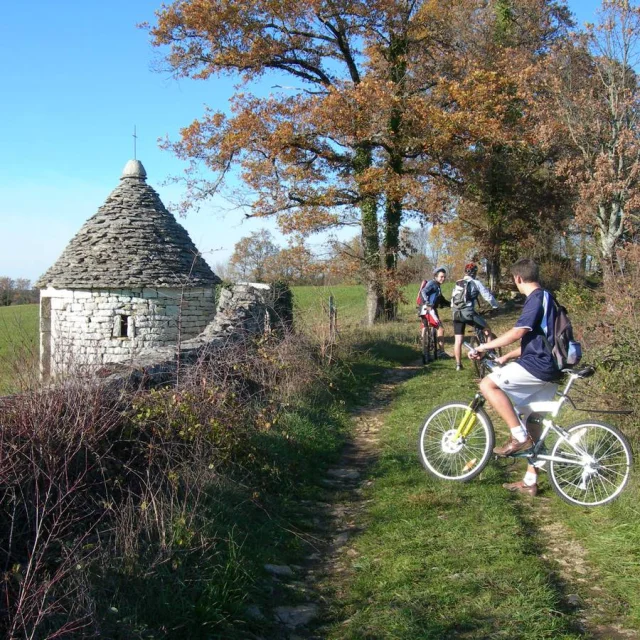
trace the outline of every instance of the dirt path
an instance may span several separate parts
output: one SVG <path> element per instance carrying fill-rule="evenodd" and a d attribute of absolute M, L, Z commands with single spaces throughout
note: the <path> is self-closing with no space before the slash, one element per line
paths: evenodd
<path fill-rule="evenodd" d="M 250 615 L 277 623 L 277 640 L 321 639 L 325 637 L 324 628 L 333 621 L 332 603 L 340 600 L 341 593 L 335 591 L 332 577 L 344 573 L 356 553 L 349 543 L 352 536 L 358 532 L 359 515 L 368 506 L 363 497 L 363 489 L 373 481 L 366 479 L 367 471 L 376 460 L 379 448 L 378 434 L 384 423 L 384 416 L 390 405 L 397 386 L 422 371 L 422 363 L 399 367 L 385 371 L 382 382 L 373 389 L 365 404 L 351 414 L 355 425 L 352 437 L 345 446 L 339 461 L 321 481 L 326 488 L 325 502 L 303 502 L 300 506 L 300 520 L 312 520 L 315 530 L 302 536 L 310 552 L 302 566 L 265 566 L 271 575 L 272 611 L 262 611 L 253 606 Z M 271 632 L 269 638 L 275 638 Z"/>

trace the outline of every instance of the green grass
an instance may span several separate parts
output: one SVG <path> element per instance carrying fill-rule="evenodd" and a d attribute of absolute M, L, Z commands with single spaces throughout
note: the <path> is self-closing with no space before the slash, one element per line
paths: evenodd
<path fill-rule="evenodd" d="M 16 391 L 33 376 L 37 359 L 39 339 L 38 333 L 39 311 L 39 305 L 35 304 L 0 307 L 0 394 Z"/>
<path fill-rule="evenodd" d="M 492 464 L 479 480 L 466 484 L 440 482 L 430 478 L 419 465 L 416 448 L 418 430 L 423 418 L 432 407 L 454 398 L 469 399 L 475 391 L 469 370 L 457 376 L 449 360 L 431 365 L 424 373 L 401 385 L 381 435 L 380 458 L 373 472 L 374 484 L 365 497 L 372 501 L 363 533 L 355 543 L 356 556 L 350 578 L 343 584 L 333 586 L 341 591 L 344 605 L 335 609 L 336 616 L 349 622 L 336 626 L 329 638 L 404 638 L 408 639 L 475 638 L 581 638 L 570 613 L 562 608 L 562 593 L 540 558 L 540 539 L 524 521 L 512 496 L 500 488 L 505 476 L 502 467 Z"/>
<path fill-rule="evenodd" d="M 564 585 L 554 570 L 553 550 L 536 520 L 536 502 L 533 511 L 522 509 L 522 501 L 500 488 L 503 481 L 516 477 L 506 465 L 492 463 L 480 478 L 468 484 L 451 484 L 430 479 L 419 464 L 416 449 L 418 427 L 431 408 L 454 398 L 470 399 L 475 391 L 470 368 L 456 376 L 451 360 L 430 365 L 423 374 L 401 385 L 385 425 L 380 444 L 380 458 L 374 470 L 374 485 L 365 496 L 372 504 L 362 524 L 363 533 L 353 542 L 356 554 L 349 576 L 328 587 L 340 595 L 341 603 L 334 603 L 334 615 L 338 621 L 329 638 L 573 638 L 584 637 L 574 613 L 563 604 L 568 593 L 580 593 L 587 598 L 591 583 Z M 564 524 L 584 549 L 595 571 L 597 585 L 608 593 L 597 623 L 620 623 L 627 628 L 640 629 L 640 554 L 637 543 L 640 532 L 640 511 L 637 507 L 638 484 L 635 478 L 621 498 L 610 506 L 587 510 L 567 505 L 555 496 L 544 474 L 540 484 L 551 505 L 551 517 Z M 418 332 L 411 305 L 403 307 L 400 321 L 352 333 L 369 355 L 389 365 L 409 362 L 416 350 L 411 338 Z M 498 334 L 511 326 L 518 314 L 514 310 L 498 315 L 491 323 Z M 443 312 L 449 352 L 452 335 L 449 313 Z M 585 416 L 567 410 L 561 421 L 571 423 Z M 587 391 L 590 406 L 597 406 L 598 385 Z M 497 431 L 505 429 L 496 419 Z M 351 309 L 357 300 L 351 296 Z M 540 558 L 545 553 L 551 561 Z"/>
<path fill-rule="evenodd" d="M 264 569 L 265 564 L 297 564 L 309 550 L 307 533 L 313 530 L 313 513 L 306 514 L 302 500 L 316 501 L 324 498 L 324 489 L 319 483 L 327 467 L 336 460 L 344 443 L 348 422 L 344 404 L 326 394 L 320 406 L 291 405 L 282 415 L 277 427 L 257 435 L 245 445 L 257 455 L 253 467 L 235 474 L 220 474 L 218 481 L 202 488 L 206 497 L 199 503 L 193 527 L 176 527 L 172 535 L 184 538 L 195 534 L 214 543 L 201 551 L 173 551 L 170 562 L 157 563 L 157 558 L 148 558 L 154 569 L 143 565 L 139 571 L 130 574 L 124 566 L 120 572 L 101 576 L 96 582 L 102 592 L 99 600 L 118 612 L 105 616 L 103 634 L 115 638 L 189 638 L 206 640 L 210 638 L 245 639 L 251 632 L 267 637 L 275 637 L 276 629 L 270 620 L 257 621 L 246 614 L 246 607 L 251 604 L 266 610 L 273 602 L 276 585 Z M 301 597 L 294 592 L 278 595 L 294 605 Z"/>
<path fill-rule="evenodd" d="M 305 325 L 315 325 L 328 317 L 329 298 L 333 295 L 338 311 L 338 325 L 340 329 L 364 326 L 366 317 L 366 288 L 362 285 L 337 285 L 324 287 L 310 286 L 301 286 L 293 287 L 294 299 L 298 321 L 302 321 Z M 402 300 L 399 304 L 399 312 L 400 318 L 405 318 L 410 315 L 415 316 L 415 301 L 419 287 L 419 283 L 405 285 L 402 289 Z M 448 299 L 452 287 L 452 283 L 445 283 L 443 287 L 443 293 Z"/>

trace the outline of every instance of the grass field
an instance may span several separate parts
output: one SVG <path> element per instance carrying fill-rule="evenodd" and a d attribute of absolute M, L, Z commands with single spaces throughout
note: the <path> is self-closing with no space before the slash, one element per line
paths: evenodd
<path fill-rule="evenodd" d="M 38 333 L 39 311 L 39 305 L 35 304 L 0 307 L 0 394 L 13 392 L 21 387 L 28 379 L 32 377 L 37 359 L 39 339 Z"/>
<path fill-rule="evenodd" d="M 423 472 L 416 454 L 417 433 L 424 416 L 436 406 L 453 398 L 469 400 L 477 388 L 469 369 L 456 374 L 451 360 L 431 364 L 422 374 L 401 385 L 386 421 L 379 446 L 380 456 L 372 475 L 373 484 L 364 497 L 371 503 L 354 546 L 351 570 L 330 588 L 341 595 L 334 614 L 340 622 L 329 637 L 336 639 L 392 638 L 585 638 L 581 612 L 567 605 L 569 594 L 577 594 L 581 602 L 589 602 L 591 624 L 606 629 L 597 637 L 608 638 L 618 624 L 634 633 L 640 631 L 640 553 L 637 542 L 640 531 L 637 470 L 624 494 L 613 504 L 592 510 L 565 505 L 553 492 L 544 473 L 541 481 L 542 497 L 530 503 L 503 491 L 501 483 L 521 478 L 523 464 L 492 463 L 479 479 L 465 485 L 434 481 Z M 362 330 L 361 343 L 369 352 L 399 364 L 406 362 L 416 321 L 411 305 L 405 306 L 399 323 Z M 559 567 L 574 560 L 563 555 L 571 548 L 578 558 L 584 556 L 592 570 L 586 578 L 578 574 L 570 584 Z M 579 403 L 597 407 L 603 381 L 597 376 L 577 388 Z M 517 309 L 496 317 L 492 324 L 498 334 L 513 325 Z M 584 419 L 586 415 L 567 409 L 560 422 L 566 425 Z M 562 527 L 560 539 L 548 540 L 546 525 Z M 451 354 L 452 332 L 448 314 L 444 313 L 448 350 Z M 626 423 L 627 433 L 636 442 L 635 430 Z M 496 418 L 496 429 L 505 429 Z M 597 608 L 592 607 L 594 599 L 601 601 Z M 351 309 L 358 301 L 353 295 Z"/>
<path fill-rule="evenodd" d="M 305 286 L 293 287 L 294 299 L 298 318 L 311 321 L 325 317 L 328 313 L 329 298 L 333 295 L 338 311 L 338 325 L 343 327 L 350 328 L 364 326 L 366 315 L 366 293 L 364 285 L 338 285 L 329 287 Z M 415 316 L 415 300 L 419 287 L 419 283 L 405 285 L 402 290 L 403 300 L 399 305 L 399 313 L 400 319 L 407 319 Z M 445 283 L 442 288 L 444 296 L 449 298 L 452 287 L 452 283 Z"/>
<path fill-rule="evenodd" d="M 426 368 L 425 372 L 402 384 L 384 424 L 379 445 L 379 459 L 370 478 L 374 481 L 364 497 L 372 504 L 361 527 L 362 533 L 355 542 L 350 574 L 333 588 L 341 592 L 343 605 L 337 605 L 336 618 L 348 621 L 335 626 L 330 639 L 393 638 L 411 640 L 445 638 L 565 639 L 582 637 L 569 610 L 563 603 L 563 592 L 551 577 L 547 563 L 542 559 L 539 534 L 522 519 L 518 502 L 500 487 L 506 479 L 505 467 L 493 464 L 475 481 L 467 484 L 438 482 L 427 475 L 419 464 L 416 449 L 417 435 L 422 419 L 430 409 L 453 398 L 469 399 L 476 388 L 469 369 L 456 374 L 451 361 L 441 361 Z"/>

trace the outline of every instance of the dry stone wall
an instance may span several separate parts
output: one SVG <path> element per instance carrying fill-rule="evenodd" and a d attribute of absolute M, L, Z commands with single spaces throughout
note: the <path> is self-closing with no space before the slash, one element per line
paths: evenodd
<path fill-rule="evenodd" d="M 221 288 L 215 317 L 202 333 L 193 339 L 182 342 L 179 351 L 177 345 L 144 349 L 129 363 L 118 366 L 111 375 L 110 379 L 138 383 L 153 384 L 170 382 L 175 379 L 178 366 L 184 367 L 199 362 L 214 350 L 221 348 L 232 342 L 247 340 L 266 331 L 279 333 L 292 325 L 292 311 L 290 291 L 286 286 L 283 293 L 282 287 L 253 283 L 242 283 Z M 283 305 L 283 298 L 287 301 Z"/>
<path fill-rule="evenodd" d="M 177 344 L 179 340 L 188 340 L 200 334 L 215 315 L 215 291 L 213 287 L 182 289 L 169 289 L 61 290 L 49 288 L 41 292 L 42 360 L 50 359 L 50 373 L 54 375 L 70 365 L 77 366 L 103 364 L 133 360 L 140 352 L 156 347 L 163 347 Z"/>

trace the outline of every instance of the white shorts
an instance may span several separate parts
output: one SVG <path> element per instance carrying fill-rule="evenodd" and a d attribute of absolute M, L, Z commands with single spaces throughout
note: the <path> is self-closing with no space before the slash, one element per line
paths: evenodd
<path fill-rule="evenodd" d="M 532 411 L 527 406 L 534 402 L 553 401 L 557 388 L 557 383 L 543 381 L 535 377 L 516 362 L 512 362 L 502 367 L 497 368 L 489 375 L 490 379 L 502 390 L 506 393 L 512 402 L 517 413 L 523 416 L 524 423 Z"/>

